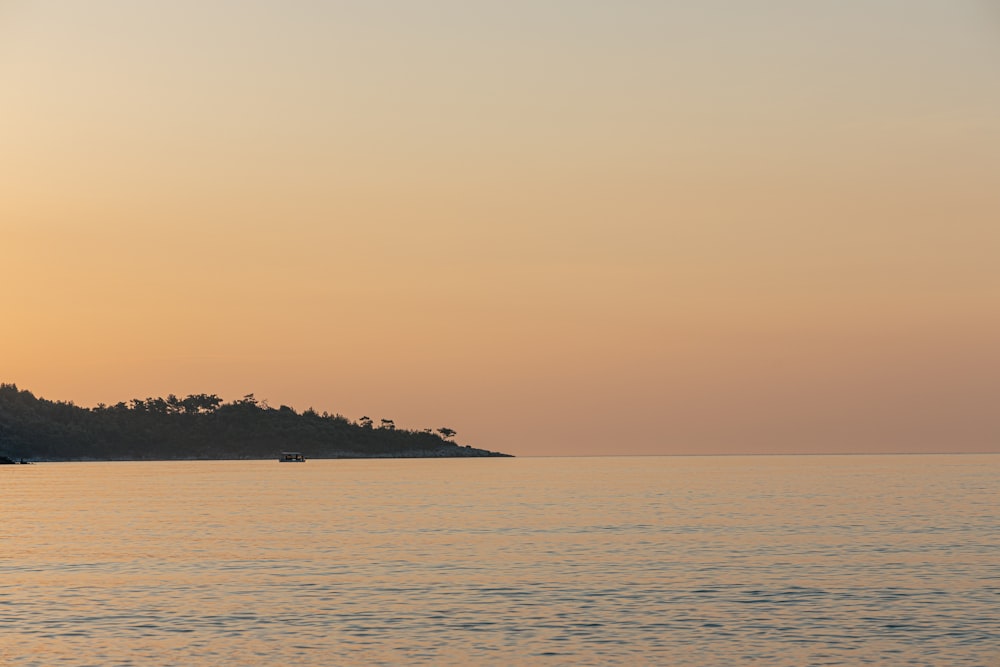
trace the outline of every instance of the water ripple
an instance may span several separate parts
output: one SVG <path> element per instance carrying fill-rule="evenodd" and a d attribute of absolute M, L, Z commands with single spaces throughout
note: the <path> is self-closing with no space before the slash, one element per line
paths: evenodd
<path fill-rule="evenodd" d="M 986 501 L 1000 479 L 1000 457 L 770 457 L 746 459 L 578 459 L 506 461 L 502 469 L 462 461 L 391 465 L 381 462 L 313 462 L 293 472 L 258 462 L 39 465 L 30 479 L 1 470 L 0 501 L 13 519 L 0 525 L 0 664 L 16 666 L 91 665 L 508 665 L 964 665 L 985 667 L 1000 664 L 1000 568 L 996 561 L 1000 539 L 996 503 Z"/>

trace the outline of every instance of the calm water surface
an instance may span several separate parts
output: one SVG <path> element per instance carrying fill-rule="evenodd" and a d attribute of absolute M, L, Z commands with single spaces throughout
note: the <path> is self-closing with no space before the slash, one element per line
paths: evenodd
<path fill-rule="evenodd" d="M 840 457 L 742 457 L 313 461 L 298 465 L 261 462 L 82 463 L 0 466 L 0 665 L 446 665 L 450 664 L 605 665 L 1000 665 L 1000 456 L 844 456 Z"/>

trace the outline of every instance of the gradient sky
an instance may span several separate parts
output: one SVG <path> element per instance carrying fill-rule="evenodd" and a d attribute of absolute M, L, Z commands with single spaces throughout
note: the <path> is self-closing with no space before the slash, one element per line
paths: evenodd
<path fill-rule="evenodd" d="M 251 391 L 271 404 L 393 419 L 403 428 L 450 426 L 463 443 L 524 455 L 827 452 L 1000 451 L 1000 5 L 995 2 L 921 0 L 745 1 L 447 0 L 0 1 L 0 378 L 47 398 L 92 405 L 137 397 L 208 392 L 231 400 Z"/>

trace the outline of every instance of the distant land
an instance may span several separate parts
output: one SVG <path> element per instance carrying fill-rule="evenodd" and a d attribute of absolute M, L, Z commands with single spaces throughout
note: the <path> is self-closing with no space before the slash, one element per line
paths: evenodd
<path fill-rule="evenodd" d="M 510 455 L 461 445 L 451 440 L 457 434 L 450 428 L 415 430 L 397 429 L 392 420 L 383 419 L 377 424 L 365 416 L 354 422 L 338 414 L 318 413 L 310 408 L 300 413 L 287 406 L 273 408 L 249 394 L 228 404 L 212 393 L 184 397 L 148 398 L 85 409 L 70 402 L 45 400 L 12 384 L 0 384 L 0 462 L 30 461 L 276 459 L 282 451 L 300 451 L 308 458 L 425 458 L 448 457 L 505 457 Z"/>

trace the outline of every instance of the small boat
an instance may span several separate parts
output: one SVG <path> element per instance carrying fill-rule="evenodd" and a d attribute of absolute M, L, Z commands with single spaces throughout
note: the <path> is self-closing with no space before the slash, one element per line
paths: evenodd
<path fill-rule="evenodd" d="M 302 453 L 296 452 L 282 452 L 282 456 L 277 460 L 280 462 L 305 462 L 305 458 Z"/>
<path fill-rule="evenodd" d="M 15 460 L 3 455 L 0 455 L 0 465 L 11 464 L 18 464 L 29 465 L 34 463 L 26 460 L 24 458 L 20 458 L 20 460 Z"/>

